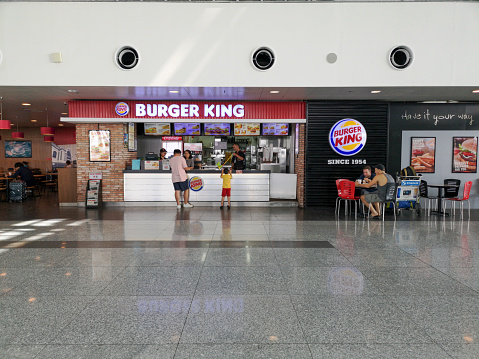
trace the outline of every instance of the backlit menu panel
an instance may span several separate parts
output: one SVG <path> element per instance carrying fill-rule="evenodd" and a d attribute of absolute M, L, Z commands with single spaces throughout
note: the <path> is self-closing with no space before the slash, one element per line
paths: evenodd
<path fill-rule="evenodd" d="M 289 135 L 289 124 L 287 123 L 265 123 L 264 125 L 263 123 L 263 128 L 262 135 L 265 136 L 269 135 L 274 136 L 280 136 Z"/>
<path fill-rule="evenodd" d="M 259 136 L 260 134 L 260 123 L 235 123 L 234 135 L 237 136 Z"/>
<path fill-rule="evenodd" d="M 230 129 L 231 127 L 229 123 L 205 123 L 204 126 L 204 134 L 207 135 L 229 136 L 231 132 Z"/>
<path fill-rule="evenodd" d="M 175 135 L 178 136 L 188 136 L 199 135 L 201 134 L 200 125 L 199 123 L 174 123 L 174 127 Z"/>
<path fill-rule="evenodd" d="M 144 126 L 144 131 L 145 135 L 162 135 L 160 136 L 168 135 L 166 136 L 171 135 L 170 123 L 145 123 Z"/>

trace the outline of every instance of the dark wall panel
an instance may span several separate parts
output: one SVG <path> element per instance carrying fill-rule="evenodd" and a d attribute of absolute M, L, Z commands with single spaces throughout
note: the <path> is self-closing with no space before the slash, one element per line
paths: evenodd
<path fill-rule="evenodd" d="M 349 102 L 308 102 L 307 107 L 306 161 L 306 207 L 329 207 L 334 206 L 337 195 L 335 180 L 341 178 L 347 178 L 353 180 L 361 176 L 363 164 L 352 164 L 353 159 L 365 160 L 367 165 L 372 166 L 382 162 L 387 168 L 388 148 L 388 103 Z M 331 127 L 338 121 L 345 118 L 352 118 L 362 123 L 367 133 L 367 142 L 363 150 L 354 156 L 341 156 L 332 150 L 329 144 L 328 137 Z M 328 160 L 349 159 L 351 164 L 347 165 L 328 165 Z"/>

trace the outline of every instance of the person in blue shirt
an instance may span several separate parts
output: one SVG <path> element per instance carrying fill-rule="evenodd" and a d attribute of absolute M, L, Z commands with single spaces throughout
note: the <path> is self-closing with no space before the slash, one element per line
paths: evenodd
<path fill-rule="evenodd" d="M 15 169 L 15 173 L 12 175 L 8 177 L 11 178 L 15 178 L 20 177 L 22 181 L 26 182 L 26 187 L 30 187 L 35 185 L 35 180 L 32 171 L 26 167 L 25 167 L 23 163 L 19 162 L 18 162 L 14 165 Z"/>

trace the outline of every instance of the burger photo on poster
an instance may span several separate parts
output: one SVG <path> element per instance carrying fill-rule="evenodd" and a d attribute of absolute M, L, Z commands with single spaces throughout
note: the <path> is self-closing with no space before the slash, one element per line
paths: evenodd
<path fill-rule="evenodd" d="M 475 172 L 477 164 L 477 156 L 476 158 L 477 150 L 477 138 L 455 138 L 454 158 L 455 166 L 456 167 L 463 169 L 466 171 L 471 171 Z"/>

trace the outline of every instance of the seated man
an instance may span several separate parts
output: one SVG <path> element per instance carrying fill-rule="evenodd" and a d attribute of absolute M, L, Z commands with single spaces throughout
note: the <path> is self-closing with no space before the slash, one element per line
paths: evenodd
<path fill-rule="evenodd" d="M 19 176 L 22 181 L 26 182 L 26 187 L 30 187 L 35 185 L 35 180 L 32 171 L 24 166 L 24 164 L 20 162 L 18 162 L 14 164 L 15 169 L 15 173 L 12 175 L 8 177 L 11 178 L 15 178 Z"/>
<path fill-rule="evenodd" d="M 380 218 L 380 208 L 378 202 L 383 202 L 386 198 L 386 194 L 387 184 L 395 182 L 393 177 L 385 172 L 385 167 L 381 164 L 375 166 L 375 177 L 367 183 L 363 184 L 356 183 L 356 187 L 368 189 L 377 184 L 377 188 L 374 192 L 362 194 L 360 198 L 364 205 L 370 209 L 372 218 Z M 374 204 L 371 206 L 370 204 Z"/>
<path fill-rule="evenodd" d="M 363 167 L 363 174 L 358 178 L 357 182 L 362 183 L 368 183 L 373 179 L 374 179 L 375 176 L 376 175 L 371 173 L 371 168 L 370 166 L 367 166 Z M 375 188 L 370 188 L 366 189 L 363 189 L 362 192 L 363 194 L 367 192 L 372 192 L 376 190 Z"/>

